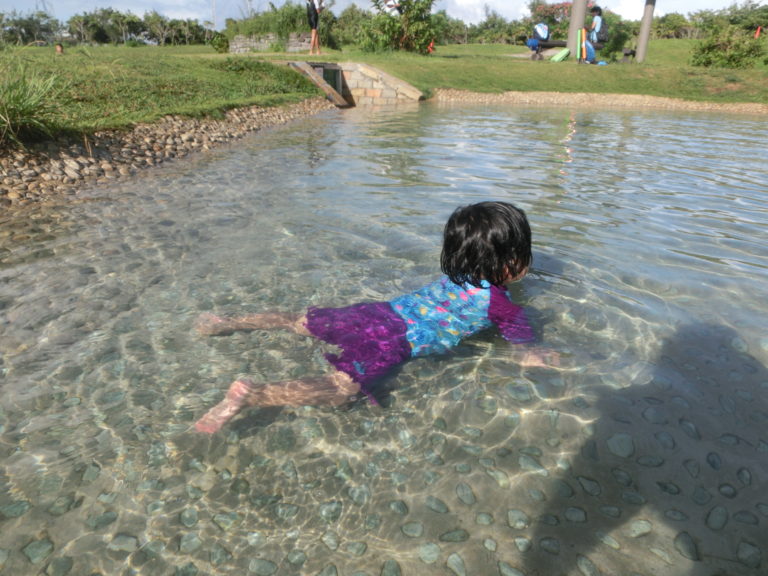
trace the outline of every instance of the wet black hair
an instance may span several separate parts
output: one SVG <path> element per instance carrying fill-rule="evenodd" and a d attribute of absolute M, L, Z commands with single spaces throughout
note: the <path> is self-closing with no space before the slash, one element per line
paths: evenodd
<path fill-rule="evenodd" d="M 509 276 L 516 276 L 523 272 L 532 263 L 531 238 L 531 229 L 524 211 L 507 202 L 488 201 L 457 208 L 450 217 L 444 228 L 443 244 L 441 256 L 441 270 L 456 284 L 468 283 L 479 287 L 483 279 L 494 285 L 502 285 Z"/>

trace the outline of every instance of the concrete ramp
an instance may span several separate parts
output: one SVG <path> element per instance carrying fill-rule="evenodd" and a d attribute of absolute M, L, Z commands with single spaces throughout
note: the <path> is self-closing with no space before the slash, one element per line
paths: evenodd
<path fill-rule="evenodd" d="M 290 66 L 304 75 L 312 81 L 316 85 L 321 88 L 331 102 L 338 107 L 348 107 L 351 105 L 336 88 L 327 82 L 325 78 L 325 73 L 326 65 L 320 64 L 311 64 L 307 62 L 298 61 L 288 62 Z"/>
<path fill-rule="evenodd" d="M 358 106 L 379 106 L 410 102 L 417 102 L 424 99 L 423 94 L 416 88 L 405 82 L 369 65 L 351 62 L 337 63 L 328 63 L 295 61 L 288 64 L 303 74 L 324 91 L 330 101 L 339 107 Z"/>

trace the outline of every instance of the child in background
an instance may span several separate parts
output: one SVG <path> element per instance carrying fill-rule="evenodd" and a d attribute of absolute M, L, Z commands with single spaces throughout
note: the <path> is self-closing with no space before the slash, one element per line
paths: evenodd
<path fill-rule="evenodd" d="M 205 336 L 264 329 L 286 329 L 301 335 L 312 336 L 338 347 L 341 354 L 325 354 L 334 371 L 330 374 L 302 380 L 260 384 L 243 377 L 232 383 L 223 400 L 204 415 L 194 426 L 201 433 L 214 433 L 247 406 L 341 405 L 355 399 L 362 392 L 374 403 L 375 384 L 394 367 L 413 357 L 444 353 L 478 331 L 496 325 L 504 338 L 518 344 L 530 343 L 534 338 L 523 309 L 512 302 L 504 284 L 522 279 L 527 273 L 532 260 L 530 227 L 524 212 L 511 204 L 502 202 L 484 202 L 455 209 L 445 226 L 440 266 L 445 275 L 415 292 L 397 297 L 389 302 L 361 303 L 342 308 L 311 308 L 303 315 L 276 313 L 253 314 L 235 318 L 224 318 L 209 313 L 201 316 L 196 329 Z M 545 353 L 533 348 L 525 348 L 518 363 L 524 366 L 545 366 L 558 360 L 556 353 Z"/>

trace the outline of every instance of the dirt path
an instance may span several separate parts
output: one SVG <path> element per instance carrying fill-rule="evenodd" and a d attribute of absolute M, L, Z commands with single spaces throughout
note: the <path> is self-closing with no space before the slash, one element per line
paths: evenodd
<path fill-rule="evenodd" d="M 505 104 L 531 106 L 568 106 L 593 109 L 655 109 L 754 114 L 768 114 L 768 104 L 748 103 L 719 103 L 691 101 L 671 98 L 639 95 L 543 92 L 510 92 L 491 94 L 470 92 L 452 89 L 437 89 L 430 100 L 436 102 L 471 102 L 489 104 Z"/>

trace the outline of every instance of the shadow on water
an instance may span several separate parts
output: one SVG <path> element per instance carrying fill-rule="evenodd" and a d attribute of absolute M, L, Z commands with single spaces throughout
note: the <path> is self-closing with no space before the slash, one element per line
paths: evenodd
<path fill-rule="evenodd" d="M 768 370 L 748 353 L 745 342 L 729 327 L 705 324 L 684 325 L 663 343 L 649 384 L 599 391 L 591 403 L 595 416 L 591 435 L 555 481 L 556 493 L 530 522 L 535 526 L 529 550 L 520 556 L 525 576 L 572 574 L 636 574 L 708 576 L 755 576 L 766 573 L 768 548 L 765 534 L 768 512 L 765 480 L 768 475 L 768 445 L 763 437 L 768 414 L 765 398 Z"/>

